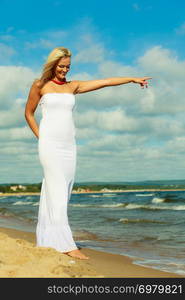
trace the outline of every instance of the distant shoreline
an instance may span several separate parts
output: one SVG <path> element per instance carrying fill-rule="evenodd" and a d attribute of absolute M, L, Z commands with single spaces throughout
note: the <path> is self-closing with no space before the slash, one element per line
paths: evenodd
<path fill-rule="evenodd" d="M 161 189 L 157 188 L 155 189 L 136 189 L 118 190 L 100 191 L 89 191 L 85 192 L 85 191 L 80 192 L 72 191 L 72 194 L 85 194 L 100 193 L 104 194 L 109 193 L 115 193 L 138 192 L 149 192 L 166 191 L 185 191 L 185 189 Z M 23 196 L 40 195 L 40 192 L 18 192 L 16 193 L 0 193 L 0 197 L 3 196 Z"/>

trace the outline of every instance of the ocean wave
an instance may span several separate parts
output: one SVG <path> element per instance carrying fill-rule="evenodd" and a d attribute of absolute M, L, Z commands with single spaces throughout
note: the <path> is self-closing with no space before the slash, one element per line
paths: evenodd
<path fill-rule="evenodd" d="M 7 208 L 0 208 L 0 215 L 3 216 L 7 217 L 14 216 L 14 214 L 6 209 Z"/>
<path fill-rule="evenodd" d="M 124 207 L 128 204 L 124 203 L 126 204 L 122 203 L 119 203 L 115 204 L 103 204 L 98 206 L 98 207 L 111 208 Z"/>
<path fill-rule="evenodd" d="M 74 207 L 98 207 L 96 205 L 88 204 L 69 204 L 69 206 Z"/>
<path fill-rule="evenodd" d="M 121 203 L 118 203 L 114 204 L 103 204 L 99 205 L 95 204 L 69 204 L 70 206 L 75 207 L 86 207 L 101 208 L 115 208 L 120 207 L 124 207 L 128 204 Z"/>
<path fill-rule="evenodd" d="M 117 194 L 113 193 L 115 194 L 111 193 L 103 193 L 99 195 L 88 195 L 88 197 L 94 197 L 92 198 L 101 197 L 108 197 L 117 196 Z"/>
<path fill-rule="evenodd" d="M 175 206 L 170 209 L 174 210 L 185 210 L 185 205 L 178 205 L 180 206 Z"/>
<path fill-rule="evenodd" d="M 169 206 L 159 206 L 145 205 L 129 204 L 124 208 L 129 209 L 139 209 L 154 210 L 185 210 L 185 205 L 181 205 Z"/>
<path fill-rule="evenodd" d="M 93 204 L 70 204 L 70 206 L 77 207 L 87 207 L 102 208 L 119 208 L 119 207 L 131 209 L 143 207 L 140 205 L 135 204 L 121 203 L 116 203 L 112 204 L 106 203 L 108 204 L 99 204 L 101 205 Z"/>
<path fill-rule="evenodd" d="M 153 223 L 162 224 L 166 224 L 166 222 L 158 221 L 158 220 L 142 219 L 134 219 L 122 218 L 118 220 L 120 221 L 119 222 L 126 224 L 129 223 Z"/>
<path fill-rule="evenodd" d="M 12 204 L 15 205 L 27 205 L 36 204 L 34 202 L 26 201 L 18 201 Z"/>
<path fill-rule="evenodd" d="M 142 259 L 141 261 L 139 260 L 135 260 L 133 263 L 137 265 L 151 268 L 165 272 L 169 272 L 174 273 L 181 275 L 185 275 L 185 272 L 184 263 L 172 263 L 168 261 L 161 259 Z"/>
<path fill-rule="evenodd" d="M 99 240 L 99 237 L 95 234 L 91 232 L 84 230 L 80 231 L 78 231 L 74 232 L 75 239 L 79 241 L 80 239 L 81 241 L 88 240 Z"/>
<path fill-rule="evenodd" d="M 154 197 L 156 198 L 153 198 L 151 202 L 154 203 L 161 203 L 165 202 L 166 199 L 164 198 L 160 198 Z"/>
<path fill-rule="evenodd" d="M 136 194 L 136 196 L 140 197 L 144 197 L 153 196 L 155 194 Z"/>
<path fill-rule="evenodd" d="M 86 208 L 90 207 L 95 208 L 121 208 L 130 210 L 135 209 L 155 210 L 185 210 L 185 205 L 164 206 L 150 205 L 146 205 L 131 203 L 120 203 L 110 204 L 106 203 L 108 204 L 103 204 L 99 205 L 95 204 L 70 204 L 70 206 L 75 207 L 82 207 Z"/>
<path fill-rule="evenodd" d="M 180 198 L 176 199 L 178 198 L 171 198 L 167 197 L 165 198 L 155 197 L 152 199 L 152 203 L 157 203 L 155 204 L 160 203 L 168 203 L 175 202 L 179 202 L 183 203 L 182 202 L 184 203 L 184 199 L 183 198 L 179 199 Z"/>
<path fill-rule="evenodd" d="M 104 217 L 105 221 L 108 222 L 116 222 L 117 220 L 117 218 L 109 217 Z"/>
<path fill-rule="evenodd" d="M 147 205 L 131 204 L 128 204 L 124 207 L 127 209 L 134 209 L 147 208 Z"/>
<path fill-rule="evenodd" d="M 109 197 L 113 196 L 117 196 L 117 194 L 105 193 L 103 193 L 103 196 Z"/>

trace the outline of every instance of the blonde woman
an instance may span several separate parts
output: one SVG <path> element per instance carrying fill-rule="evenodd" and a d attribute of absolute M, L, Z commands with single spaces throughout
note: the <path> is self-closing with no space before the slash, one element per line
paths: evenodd
<path fill-rule="evenodd" d="M 63 47 L 57 47 L 49 55 L 43 69 L 42 76 L 38 79 L 34 81 L 31 87 L 25 109 L 25 117 L 32 131 L 38 139 L 38 145 L 39 157 L 43 170 L 44 176 L 42 184 L 36 232 L 36 246 L 51 247 L 72 257 L 83 259 L 89 258 L 81 252 L 76 245 L 73 239 L 72 233 L 68 222 L 67 209 L 71 194 L 75 176 L 76 160 L 76 152 L 75 129 L 72 115 L 75 102 L 75 94 L 85 93 L 110 86 L 115 86 L 130 83 L 140 84 L 142 88 L 147 87 L 147 81 L 150 77 L 135 78 L 115 77 L 96 80 L 82 81 L 77 80 L 69 81 L 65 79 L 70 68 L 71 60 L 71 51 Z M 34 117 L 34 113 L 39 103 L 42 110 L 42 117 L 39 127 Z"/>

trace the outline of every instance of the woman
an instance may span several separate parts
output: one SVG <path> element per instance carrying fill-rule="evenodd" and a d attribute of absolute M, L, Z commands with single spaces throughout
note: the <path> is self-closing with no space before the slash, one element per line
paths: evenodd
<path fill-rule="evenodd" d="M 42 183 L 37 228 L 36 227 L 37 246 L 47 247 L 51 247 L 72 257 L 83 259 L 89 259 L 78 248 L 73 239 L 71 230 L 68 223 L 67 210 L 68 202 L 70 198 L 74 181 L 76 162 L 76 153 L 75 130 L 72 114 L 75 103 L 75 94 L 88 92 L 110 86 L 114 86 L 129 83 L 135 83 L 140 84 L 142 88 L 147 87 L 147 81 L 151 77 L 134 78 L 116 77 L 96 80 L 82 81 L 75 80 L 73 81 L 66 81 L 66 75 L 70 69 L 71 59 L 71 52 L 67 49 L 63 47 L 57 47 L 50 53 L 44 66 L 41 78 L 34 81 L 31 87 L 25 109 L 25 117 L 32 131 L 38 139 L 39 158 L 43 168 L 44 176 Z M 39 127 L 34 117 L 34 113 L 38 105 L 41 105 L 42 113 L 42 118 Z"/>

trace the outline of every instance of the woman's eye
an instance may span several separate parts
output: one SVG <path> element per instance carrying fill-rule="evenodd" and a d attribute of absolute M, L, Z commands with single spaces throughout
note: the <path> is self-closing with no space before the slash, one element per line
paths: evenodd
<path fill-rule="evenodd" d="M 59 65 L 60 68 L 64 68 L 65 67 L 70 68 L 70 66 L 67 66 Z"/>

